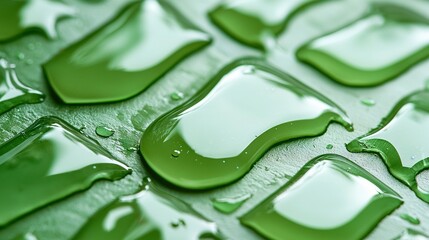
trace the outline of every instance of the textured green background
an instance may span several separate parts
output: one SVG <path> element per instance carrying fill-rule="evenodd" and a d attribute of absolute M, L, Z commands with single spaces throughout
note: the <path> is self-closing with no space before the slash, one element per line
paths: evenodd
<path fill-rule="evenodd" d="M 239 57 L 248 56 L 265 56 L 269 62 L 329 97 L 346 111 L 355 124 L 355 132 L 349 133 L 337 125 L 332 125 L 324 136 L 316 138 L 298 140 L 281 144 L 271 149 L 244 178 L 228 186 L 206 191 L 192 192 L 177 189 L 154 178 L 162 188 L 192 205 L 196 210 L 208 218 L 217 222 L 222 232 L 230 239 L 261 239 L 255 233 L 239 224 L 236 218 L 255 206 L 282 185 L 310 159 L 324 153 L 336 153 L 349 158 L 367 170 L 399 193 L 405 201 L 403 206 L 381 222 L 377 229 L 370 234 L 368 239 L 391 239 L 411 225 L 398 217 L 402 213 L 407 213 L 418 217 L 423 223 L 412 228 L 429 233 L 429 205 L 416 198 L 413 192 L 390 176 L 380 159 L 373 154 L 350 154 L 343 144 L 375 127 L 399 99 L 413 91 L 422 89 L 429 76 L 429 60 L 421 63 L 391 82 L 378 87 L 363 89 L 349 88 L 337 84 L 313 69 L 296 61 L 294 57 L 295 49 L 308 40 L 346 24 L 364 13 L 369 0 L 330 1 L 313 7 L 296 16 L 279 40 L 278 45 L 271 53 L 266 54 L 244 46 L 227 37 L 207 19 L 206 12 L 217 4 L 220 0 L 168 0 L 181 12 L 213 36 L 215 43 L 180 63 L 146 91 L 131 99 L 117 103 L 86 106 L 82 105 L 69 106 L 60 102 L 49 88 L 40 66 L 60 50 L 100 26 L 117 12 L 127 2 L 122 0 L 89 1 L 67 0 L 68 4 L 78 9 L 78 15 L 74 18 L 63 19 L 58 25 L 59 39 L 51 41 L 37 33 L 29 34 L 6 43 L 0 44 L 0 55 L 17 64 L 18 77 L 25 83 L 46 93 L 48 98 L 41 104 L 20 106 L 0 117 L 0 140 L 4 142 L 23 130 L 40 117 L 48 115 L 58 116 L 78 128 L 85 127 L 84 132 L 97 140 L 115 156 L 133 168 L 134 173 L 122 180 L 115 182 L 99 181 L 90 190 L 75 194 L 27 215 L 0 230 L 0 239 L 9 239 L 20 233 L 33 232 L 41 239 L 66 239 L 73 235 L 91 214 L 121 195 L 133 193 L 139 188 L 142 177 L 148 174 L 138 152 L 127 150 L 137 145 L 143 131 L 154 119 L 187 99 L 197 91 L 224 65 Z M 210 198 L 237 196 L 248 192 L 254 195 L 245 205 L 232 215 L 224 215 L 211 208 Z M 99 125 L 107 125 L 117 131 L 112 137 L 105 139 L 96 136 L 95 129 Z M 429 16 L 429 1 L 406 1 L 396 0 L 413 6 L 424 15 Z M 169 95 L 176 91 L 184 92 L 184 100 L 172 101 Z M 366 98 L 376 99 L 376 105 L 372 107 L 365 106 L 359 101 Z M 326 144 L 334 144 L 333 150 L 326 150 Z M 17 58 L 20 53 L 25 55 L 24 59 Z M 31 50 L 31 43 L 36 48 Z"/>

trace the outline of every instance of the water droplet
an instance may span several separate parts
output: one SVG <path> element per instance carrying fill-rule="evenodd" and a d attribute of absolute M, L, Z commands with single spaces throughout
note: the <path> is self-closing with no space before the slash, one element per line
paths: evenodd
<path fill-rule="evenodd" d="M 40 119 L 34 124 L 11 140 L 0 146 L 0 190 L 2 194 L 0 208 L 0 226 L 4 226 L 13 220 L 40 207 L 74 193 L 89 188 L 97 179 L 117 180 L 122 178 L 131 172 L 128 167 L 112 158 L 110 154 L 94 141 L 84 136 L 76 129 L 59 119 L 50 117 Z M 92 170 L 95 165 L 96 171 Z"/>
<path fill-rule="evenodd" d="M 57 95 L 66 103 L 93 103 L 117 101 L 132 97 L 147 88 L 176 64 L 189 55 L 209 44 L 211 40 L 208 34 L 196 28 L 164 1 L 148 0 L 144 1 L 135 1 L 129 4 L 127 8 L 111 21 L 96 32 L 83 39 L 69 48 L 61 52 L 43 66 L 49 81 Z"/>
<path fill-rule="evenodd" d="M 25 54 L 23 53 L 19 53 L 17 56 L 19 60 L 24 60 L 25 58 Z"/>
<path fill-rule="evenodd" d="M 108 127 L 104 126 L 100 126 L 96 127 L 96 131 L 95 129 L 97 135 L 101 137 L 107 138 L 113 135 L 115 131 L 112 129 Z"/>
<path fill-rule="evenodd" d="M 23 84 L 18 78 L 15 69 L 15 65 L 9 63 L 4 59 L 0 59 L 0 114 L 4 113 L 19 105 L 24 104 L 33 104 L 42 102 L 45 98 L 44 94 Z"/>
<path fill-rule="evenodd" d="M 419 172 L 423 171 L 429 163 L 429 152 L 426 143 L 426 136 L 429 135 L 429 95 L 429 91 L 421 91 L 412 94 L 406 97 L 399 102 L 377 128 L 370 131 L 370 133 L 358 138 L 347 145 L 347 149 L 351 152 L 367 152 L 379 154 L 388 167 L 390 173 L 413 190 L 419 198 L 429 203 L 429 192 L 419 187 L 416 178 Z"/>
<path fill-rule="evenodd" d="M 73 239 L 193 239 L 198 240 L 202 236 L 207 236 L 207 239 L 221 239 L 216 224 L 207 220 L 202 217 L 189 206 L 180 200 L 157 189 L 153 184 L 149 184 L 148 186 L 136 194 L 122 197 L 95 213 L 78 232 Z"/>
<path fill-rule="evenodd" d="M 394 78 L 422 60 L 429 56 L 429 22 L 426 17 L 410 9 L 395 4 L 383 3 L 376 3 L 372 14 L 367 14 L 359 20 L 325 36 L 315 39 L 301 47 L 297 52 L 298 59 L 311 65 L 341 84 L 352 86 L 367 87 L 381 84 Z M 390 41 L 385 41 L 388 34 Z"/>
<path fill-rule="evenodd" d="M 298 82 L 294 79 L 259 60 L 253 59 L 241 59 L 221 70 L 221 74 L 212 79 L 209 83 L 210 88 L 206 88 L 195 98 L 154 121 L 145 131 L 141 141 L 140 150 L 146 162 L 162 177 L 172 183 L 186 188 L 199 189 L 221 185 L 234 181 L 244 175 L 269 147 L 261 138 L 271 139 L 270 144 L 300 137 L 315 136 L 323 134 L 330 123 L 338 123 L 350 130 L 353 128 L 346 114 L 330 100 Z M 172 162 L 170 154 L 176 149 L 179 144 L 185 146 L 180 150 L 190 153 L 176 161 Z M 255 67 L 254 74 L 243 74 L 243 70 L 251 67 Z M 198 158 L 198 165 L 194 162 Z M 222 164 L 225 162 L 234 164 Z"/>
<path fill-rule="evenodd" d="M 171 225 L 173 228 L 177 228 L 182 226 L 185 227 L 186 225 L 185 221 L 182 219 L 178 219 L 180 220 L 171 223 Z"/>
<path fill-rule="evenodd" d="M 171 94 L 170 97 L 172 100 L 177 101 L 183 99 L 184 95 L 183 93 L 179 92 L 175 92 Z"/>
<path fill-rule="evenodd" d="M 363 239 L 385 216 L 403 204 L 400 196 L 387 186 L 360 167 L 349 160 L 337 155 L 322 155 L 308 162 L 290 181 L 252 210 L 240 218 L 241 223 L 251 228 L 267 239 L 284 239 L 284 235 L 291 239 L 313 239 L 315 235 L 319 239 L 347 239 L 354 240 Z"/>
<path fill-rule="evenodd" d="M 225 1 L 222 3 L 209 13 L 210 19 L 220 28 L 232 37 L 241 42 L 248 45 L 259 48 L 263 48 L 268 35 L 274 40 L 284 29 L 289 22 L 290 18 L 313 3 L 318 2 L 313 0 L 284 1 L 280 0 L 274 1 L 270 1 L 270 4 L 266 4 L 266 0 L 253 0 L 247 1 L 234 0 L 230 1 Z"/>
<path fill-rule="evenodd" d="M 37 28 L 45 32 L 48 37 L 55 38 L 57 34 L 55 27 L 57 21 L 61 18 L 74 15 L 74 9 L 60 2 L 49 0 L 30 0 L 26 1 L 0 1 L 0 29 L 3 29 L 0 33 L 0 41 L 10 39 L 30 30 Z"/>
<path fill-rule="evenodd" d="M 412 216 L 408 214 L 403 213 L 403 214 L 398 215 L 401 216 L 399 217 L 406 221 L 414 225 L 418 225 L 420 224 L 420 220 L 416 217 Z"/>
<path fill-rule="evenodd" d="M 396 240 L 427 240 L 429 239 L 429 235 L 427 235 L 423 233 L 413 229 L 406 229 L 401 235 L 393 239 Z"/>
<path fill-rule="evenodd" d="M 172 154 L 171 155 L 175 158 L 179 157 L 181 153 L 181 151 L 179 150 L 173 150 Z"/>
<path fill-rule="evenodd" d="M 333 149 L 334 146 L 332 144 L 328 144 L 327 146 L 326 144 L 326 149 L 330 150 Z"/>
<path fill-rule="evenodd" d="M 212 204 L 215 209 L 220 212 L 227 214 L 234 212 L 242 206 L 246 201 L 252 197 L 252 194 L 247 194 L 236 197 L 220 198 L 212 199 Z"/>
<path fill-rule="evenodd" d="M 370 107 L 374 106 L 376 104 L 375 100 L 371 99 L 362 99 L 361 102 L 363 105 Z"/>

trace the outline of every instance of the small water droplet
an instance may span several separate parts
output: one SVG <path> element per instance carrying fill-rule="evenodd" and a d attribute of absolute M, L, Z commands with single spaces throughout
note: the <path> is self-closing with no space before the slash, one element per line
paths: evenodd
<path fill-rule="evenodd" d="M 409 214 L 404 213 L 399 215 L 401 219 L 402 219 L 414 225 L 418 225 L 420 224 L 420 220 L 417 217 L 409 215 Z"/>
<path fill-rule="evenodd" d="M 369 98 L 365 99 L 361 99 L 361 103 L 366 106 L 371 107 L 375 105 L 376 104 L 375 100 L 371 99 L 367 99 Z"/>
<path fill-rule="evenodd" d="M 176 158 L 180 156 L 181 152 L 180 150 L 174 150 L 171 155 L 173 155 L 171 156 Z"/>
<path fill-rule="evenodd" d="M 327 146 L 326 144 L 326 149 L 330 150 L 333 149 L 334 146 L 332 144 L 328 144 Z"/>
<path fill-rule="evenodd" d="M 172 224 L 170 225 L 174 228 L 177 228 L 181 226 L 185 227 L 186 225 L 185 221 L 183 219 L 179 219 L 178 221 L 170 223 Z"/>
<path fill-rule="evenodd" d="M 25 58 L 25 54 L 23 53 L 19 53 L 17 56 L 19 60 L 24 60 Z"/>
<path fill-rule="evenodd" d="M 184 95 L 183 93 L 179 92 L 175 92 L 171 94 L 170 97 L 172 100 L 177 101 L 183 99 Z"/>
<path fill-rule="evenodd" d="M 241 196 L 235 197 L 222 198 L 212 199 L 212 205 L 217 211 L 228 214 L 231 213 L 235 211 L 243 205 L 246 201 L 252 197 L 252 194 L 246 194 Z"/>
<path fill-rule="evenodd" d="M 96 127 L 96 131 L 95 129 L 97 135 L 101 137 L 107 138 L 113 135 L 114 134 L 114 130 L 105 126 L 100 126 Z"/>

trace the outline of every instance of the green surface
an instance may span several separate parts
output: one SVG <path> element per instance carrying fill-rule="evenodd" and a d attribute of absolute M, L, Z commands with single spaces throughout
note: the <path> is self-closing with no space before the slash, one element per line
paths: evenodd
<path fill-rule="evenodd" d="M 297 81 L 288 75 L 256 59 L 241 59 L 230 64 L 223 69 L 208 83 L 204 89 L 183 105 L 165 114 L 148 127 L 141 140 L 140 150 L 145 161 L 156 172 L 163 178 L 175 185 L 190 189 L 204 189 L 227 184 L 240 178 L 249 171 L 255 162 L 271 147 L 281 142 L 306 137 L 312 137 L 322 135 L 331 123 L 336 123 L 341 125 L 349 131 L 353 130 L 352 124 L 345 113 L 331 101 L 327 98 Z"/>
<path fill-rule="evenodd" d="M 40 66 L 60 51 L 88 34 L 106 22 L 125 6 L 125 2 L 113 0 L 97 1 L 78 1 L 66 0 L 68 4 L 76 9 L 77 17 L 61 20 L 58 25 L 58 39 L 51 41 L 38 32 L 18 38 L 11 42 L 0 43 L 0 55 L 16 65 L 18 77 L 23 83 L 46 94 L 46 99 L 42 104 L 22 105 L 0 116 L 0 139 L 5 142 L 29 126 L 40 117 L 47 115 L 59 116 L 86 134 L 97 140 L 117 158 L 133 168 L 132 174 L 116 182 L 99 181 L 87 191 L 73 195 L 27 215 L 5 228 L 0 229 L 0 239 L 11 239 L 18 235 L 30 232 L 42 239 L 68 239 L 75 235 L 80 227 L 98 210 L 120 196 L 132 194 L 139 190 L 144 175 L 153 175 L 143 163 L 136 149 L 143 132 L 152 121 L 190 98 L 206 84 L 220 69 L 233 60 L 246 56 L 265 56 L 270 63 L 315 89 L 331 99 L 345 110 L 354 123 L 355 131 L 350 133 L 337 125 L 331 125 L 322 137 L 298 140 L 280 144 L 269 150 L 241 180 L 221 188 L 196 192 L 177 189 L 153 176 L 154 182 L 163 190 L 185 201 L 205 217 L 217 223 L 222 233 L 230 239 L 262 239 L 254 231 L 240 225 L 236 218 L 247 212 L 278 189 L 307 162 L 318 155 L 330 152 L 345 156 L 364 168 L 402 196 L 404 203 L 399 209 L 383 220 L 367 238 L 376 240 L 383 239 L 392 239 L 399 236 L 409 228 L 422 232 L 429 232 L 429 206 L 403 184 L 390 175 L 380 158 L 372 154 L 352 154 L 345 149 L 344 144 L 366 133 L 377 125 L 391 110 L 398 101 L 410 93 L 423 88 L 428 77 L 429 61 L 424 61 L 385 84 L 373 88 L 357 89 L 339 85 L 327 77 L 295 59 L 295 51 L 300 45 L 350 23 L 365 14 L 367 2 L 358 0 L 335 1 L 319 4 L 304 11 L 290 22 L 286 31 L 280 35 L 275 48 L 265 54 L 254 49 L 246 47 L 233 40 L 211 23 L 206 14 L 218 4 L 218 0 L 197 1 L 193 0 L 168 1 L 180 12 L 213 37 L 213 43 L 180 63 L 156 82 L 144 92 L 123 102 L 85 106 L 81 105 L 65 105 L 56 98 L 43 74 Z M 235 212 L 229 215 L 222 214 L 212 207 L 211 199 L 243 195 L 249 193 L 254 196 Z M 425 16 L 429 16 L 428 1 L 397 1 L 408 5 Z M 117 131 L 109 138 L 103 138 L 96 135 L 94 128 L 103 124 Z M 420 219 L 421 224 L 416 226 L 410 224 L 398 216 L 407 213 Z M 370 108 L 359 101 L 367 98 L 378 103 Z M 179 92 L 183 94 L 183 99 L 173 100 L 170 95 Z M 333 149 L 327 151 L 326 144 L 335 145 Z"/>
<path fill-rule="evenodd" d="M 400 196 L 387 186 L 347 159 L 337 155 L 323 155 L 310 161 L 285 185 L 275 193 L 240 219 L 243 224 L 250 227 L 270 239 L 283 240 L 306 240 L 310 239 L 331 240 L 358 240 L 363 238 L 386 216 L 402 204 Z"/>

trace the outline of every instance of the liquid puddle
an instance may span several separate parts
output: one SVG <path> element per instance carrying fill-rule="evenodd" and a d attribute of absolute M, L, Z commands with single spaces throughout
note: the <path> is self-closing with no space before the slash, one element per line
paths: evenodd
<path fill-rule="evenodd" d="M 0 59 L 0 115 L 14 108 L 19 105 L 24 104 L 33 104 L 42 102 L 45 98 L 45 95 L 39 91 L 31 88 L 23 84 L 18 78 L 15 69 L 15 65 L 9 63 L 4 59 Z"/>
<path fill-rule="evenodd" d="M 209 82 L 206 88 L 187 102 L 154 121 L 146 130 L 141 141 L 140 149 L 145 160 L 153 170 L 166 180 L 181 187 L 193 189 L 201 189 L 213 187 L 229 183 L 242 177 L 265 152 L 272 146 L 278 143 L 298 138 L 317 136 L 325 132 L 330 123 L 334 122 L 342 125 L 351 132 L 352 126 L 346 114 L 330 100 L 313 90 L 303 85 L 291 77 L 255 59 L 234 61 Z"/>
<path fill-rule="evenodd" d="M 429 203 L 429 192 L 419 187 L 416 178 L 419 173 L 429 168 L 429 152 L 426 142 L 426 137 L 429 133 L 429 91 L 422 91 L 411 94 L 400 101 L 393 109 L 386 118 L 385 117 L 378 127 L 372 130 L 367 134 L 358 138 L 347 145 L 347 149 L 351 152 L 369 152 L 378 154 L 383 160 L 392 175 L 412 189 L 420 199 Z"/>
<path fill-rule="evenodd" d="M 113 159 L 111 155 L 95 142 L 82 134 L 76 129 L 59 119 L 52 117 L 45 117 L 38 120 L 34 124 L 11 140 L 0 146 L 0 190 L 1 194 L 0 203 L 0 227 L 5 225 L 19 217 L 36 209 L 74 193 L 87 189 L 97 180 L 104 179 L 111 181 L 121 179 L 130 173 L 131 169 L 125 165 Z"/>
<path fill-rule="evenodd" d="M 210 37 L 205 33 L 195 27 L 163 1 L 146 0 L 131 3 L 117 16 L 107 24 L 87 37 L 61 52 L 44 65 L 45 72 L 55 92 L 65 103 L 94 103 L 118 101 L 129 98 L 141 92 L 183 59 L 210 43 Z"/>
<path fill-rule="evenodd" d="M 310 161 L 285 185 L 255 208 L 240 218 L 241 223 L 251 228 L 266 238 L 282 240 L 305 240 L 309 239 L 330 240 L 355 240 L 362 239 L 373 230 L 382 219 L 402 204 L 400 196 L 387 186 L 364 170 L 349 160 L 337 155 L 322 155 Z"/>
<path fill-rule="evenodd" d="M 196 240 L 203 239 L 220 239 L 220 235 L 217 228 L 216 224 L 207 220 L 197 213 L 189 206 L 180 200 L 157 189 L 153 184 L 149 183 L 144 189 L 133 195 L 122 197 L 95 213 L 81 229 L 73 239 L 76 240 L 84 240 L 89 239 L 94 240 L 117 239 L 146 239 L 155 240 L 178 239 Z"/>
<path fill-rule="evenodd" d="M 337 31 L 316 39 L 301 47 L 297 52 L 298 59 L 311 65 L 329 76 L 334 80 L 342 84 L 359 87 L 367 87 L 381 84 L 399 75 L 420 61 L 429 56 L 429 20 L 415 12 L 409 9 L 392 4 L 380 3 L 374 5 L 370 13 L 353 23 Z"/>

